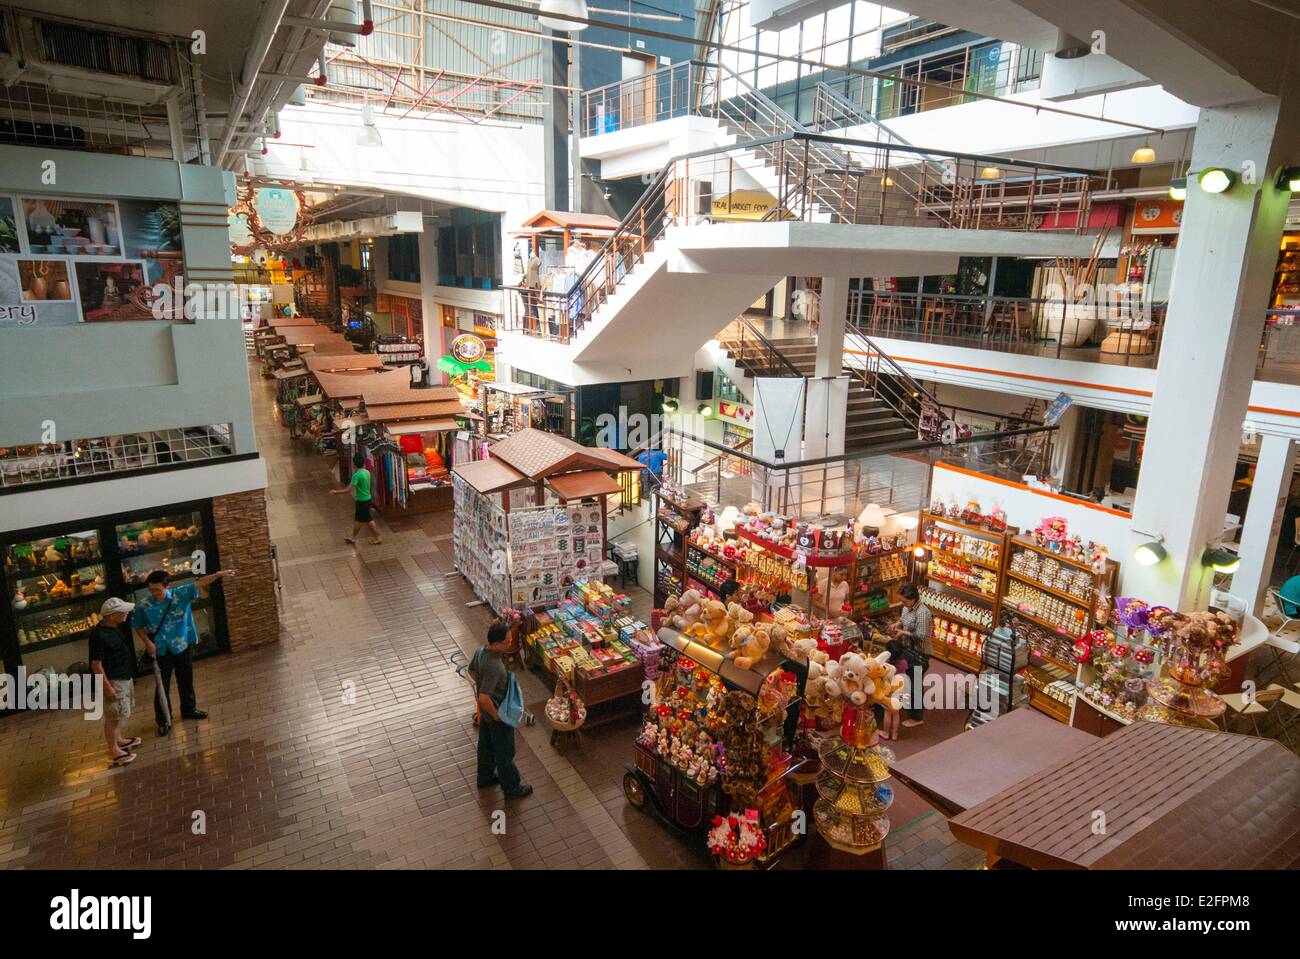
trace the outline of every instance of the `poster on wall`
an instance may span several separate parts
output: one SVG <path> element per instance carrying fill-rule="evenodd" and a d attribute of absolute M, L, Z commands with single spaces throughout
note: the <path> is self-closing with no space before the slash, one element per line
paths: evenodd
<path fill-rule="evenodd" d="M 83 322 L 117 322 L 173 318 L 165 310 L 155 308 L 157 286 L 183 285 L 183 253 L 179 207 L 173 202 L 34 196 L 0 196 L 0 328 L 65 325 Z"/>
<path fill-rule="evenodd" d="M 600 507 L 591 505 L 565 504 L 514 510 L 510 514 L 510 556 L 511 590 L 515 602 L 535 605 L 558 602 L 573 583 L 595 574 L 603 561 L 604 547 Z"/>

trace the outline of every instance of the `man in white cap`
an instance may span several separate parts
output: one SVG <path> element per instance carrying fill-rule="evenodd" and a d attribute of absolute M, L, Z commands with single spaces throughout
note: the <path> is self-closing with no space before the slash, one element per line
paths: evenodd
<path fill-rule="evenodd" d="M 104 701 L 104 735 L 108 746 L 110 766 L 123 766 L 135 760 L 134 749 L 141 745 L 140 737 L 126 738 L 121 729 L 132 713 L 135 660 L 132 642 L 121 628 L 134 608 L 134 604 L 112 596 L 101 607 L 101 620 L 91 632 L 89 640 L 89 655 L 92 671 L 102 677 Z"/>

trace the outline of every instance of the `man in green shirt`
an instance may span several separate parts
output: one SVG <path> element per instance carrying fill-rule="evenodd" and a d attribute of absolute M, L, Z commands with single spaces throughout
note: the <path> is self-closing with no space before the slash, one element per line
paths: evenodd
<path fill-rule="evenodd" d="M 355 545 L 357 535 L 363 524 L 368 524 L 373 534 L 371 542 L 378 545 L 382 541 L 378 527 L 372 515 L 371 473 L 365 466 L 365 455 L 360 449 L 353 456 L 354 472 L 348 485 L 332 491 L 339 494 L 353 492 L 355 502 L 354 523 L 351 535 L 345 538 L 346 543 Z"/>

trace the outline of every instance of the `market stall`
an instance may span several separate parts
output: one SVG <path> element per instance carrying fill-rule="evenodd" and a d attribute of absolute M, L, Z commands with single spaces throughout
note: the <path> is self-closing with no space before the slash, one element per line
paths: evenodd
<path fill-rule="evenodd" d="M 480 407 L 484 416 L 483 430 L 485 435 L 492 438 L 503 437 L 524 428 L 534 428 L 565 435 L 571 435 L 575 391 L 552 391 L 509 382 L 482 382 L 480 386 Z"/>
<path fill-rule="evenodd" d="M 586 447 L 558 435 L 527 428 L 493 445 L 488 460 L 455 464 L 452 468 L 456 517 L 454 529 L 456 564 L 480 598 L 497 611 L 516 604 L 538 606 L 556 602 L 570 585 L 597 572 L 604 562 L 607 496 L 618 489 L 617 474 L 644 468 L 634 460 L 610 450 Z"/>
<path fill-rule="evenodd" d="M 383 382 L 366 381 L 361 384 L 362 411 L 369 424 L 357 434 L 356 447 L 366 450 L 378 494 L 376 502 L 406 513 L 418 513 L 450 510 L 453 505 L 450 466 L 454 465 L 453 436 L 465 429 L 468 414 L 455 391 L 444 387 L 418 389 L 385 377 Z"/>

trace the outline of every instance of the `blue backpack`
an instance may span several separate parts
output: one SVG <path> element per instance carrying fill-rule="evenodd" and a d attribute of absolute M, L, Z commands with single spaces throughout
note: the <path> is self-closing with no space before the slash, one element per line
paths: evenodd
<path fill-rule="evenodd" d="M 507 690 L 502 701 L 497 707 L 498 718 L 503 722 L 512 727 L 516 727 L 524 721 L 525 712 L 521 688 L 517 678 L 513 672 L 507 669 Z M 474 670 L 477 675 L 482 649 L 475 654 L 474 665 Z"/>

